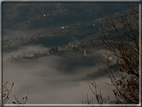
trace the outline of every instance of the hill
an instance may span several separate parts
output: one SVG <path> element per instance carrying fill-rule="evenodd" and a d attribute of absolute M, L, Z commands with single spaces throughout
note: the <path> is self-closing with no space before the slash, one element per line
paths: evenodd
<path fill-rule="evenodd" d="M 72 24 L 76 24 L 80 22 L 87 22 L 98 18 L 103 17 L 109 14 L 113 14 L 114 12 L 118 12 L 123 10 L 128 5 L 125 3 L 47 3 L 28 3 L 18 2 L 20 3 L 10 2 L 12 3 L 3 2 L 2 4 L 3 28 L 6 29 L 12 29 L 23 30 L 32 29 L 47 28 L 51 28 L 68 25 Z"/>

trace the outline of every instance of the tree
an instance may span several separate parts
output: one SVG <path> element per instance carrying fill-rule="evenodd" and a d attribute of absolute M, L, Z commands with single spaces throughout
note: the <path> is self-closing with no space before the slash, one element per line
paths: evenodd
<path fill-rule="evenodd" d="M 7 81 L 4 85 L 3 83 L 1 95 L 2 96 L 2 100 L 0 104 L 1 107 L 5 104 L 8 104 L 9 98 L 9 96 L 11 92 L 14 85 L 14 83 L 11 84 L 10 82 L 10 86 L 9 88 L 8 83 Z M 20 104 L 24 105 L 24 103 L 25 105 L 28 99 L 28 93 L 27 96 L 23 97 L 21 100 L 17 99 L 19 98 L 15 96 L 15 101 L 12 102 L 12 104 L 19 104 L 20 107 Z"/>
<path fill-rule="evenodd" d="M 110 101 L 109 98 L 103 98 L 103 97 L 100 91 L 99 95 L 97 91 L 97 86 L 96 82 L 91 82 L 89 86 L 95 97 L 95 99 L 93 100 L 86 99 L 88 100 L 85 103 L 91 104 L 90 103 L 106 104 L 104 103 L 113 104 L 139 104 L 139 72 L 140 74 L 139 67 L 139 37 L 138 39 L 139 31 L 139 21 L 138 8 L 133 6 L 131 5 L 133 4 L 128 4 L 129 8 L 125 12 L 125 14 L 118 14 L 120 15 L 121 25 L 117 26 L 114 22 L 112 16 L 106 17 L 106 28 L 101 27 L 101 34 L 98 30 L 98 35 L 100 39 L 101 39 L 104 46 L 105 47 L 109 50 L 110 50 L 112 54 L 116 57 L 116 64 L 119 66 L 113 66 L 111 62 L 109 60 L 105 61 L 101 59 L 104 65 L 104 69 L 103 71 L 107 72 L 109 79 L 110 77 L 111 83 L 115 88 L 113 91 L 115 98 L 114 100 Z"/>

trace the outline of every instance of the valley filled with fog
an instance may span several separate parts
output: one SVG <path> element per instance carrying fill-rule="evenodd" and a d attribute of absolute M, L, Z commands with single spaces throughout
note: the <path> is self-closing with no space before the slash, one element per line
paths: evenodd
<path fill-rule="evenodd" d="M 119 63 L 116 64 L 116 57 L 108 50 L 102 45 L 102 41 L 98 35 L 103 33 L 101 27 L 108 29 L 105 23 L 108 16 L 111 15 L 115 25 L 120 30 L 120 34 L 123 40 L 125 45 L 130 46 L 131 41 L 126 38 L 122 36 L 122 26 L 120 23 L 121 21 L 119 15 L 126 16 L 122 11 L 127 7 L 127 3 L 58 3 L 3 3 L 3 10 L 2 47 L 3 48 L 2 57 L 3 84 L 4 82 L 14 83 L 14 86 L 9 96 L 9 103 L 15 100 L 14 95 L 15 95 L 20 99 L 25 96 L 29 93 L 27 104 L 81 104 L 88 99 L 86 93 L 91 100 L 93 95 L 89 86 L 90 82 L 95 81 L 98 86 L 97 88 L 99 93 L 100 88 L 102 94 L 106 99 L 109 95 L 110 99 L 114 99 L 113 89 L 114 87 L 107 84 L 111 83 L 107 73 L 105 72 L 104 65 L 103 61 L 108 61 L 112 64 L 108 66 L 119 66 Z M 105 36 L 109 38 L 107 42 L 109 44 L 113 43 L 115 44 L 119 44 L 119 41 L 112 41 L 107 32 Z M 110 6 L 110 12 L 107 10 Z"/>
<path fill-rule="evenodd" d="M 97 83 L 99 87 L 98 88 L 102 90 L 102 93 L 107 96 L 112 94 L 110 87 L 104 82 L 110 82 L 109 78 L 108 78 L 104 72 L 99 69 L 103 69 L 103 65 L 98 56 L 101 55 L 102 59 L 106 59 L 102 56 L 105 52 L 107 55 L 112 56 L 110 52 L 106 50 L 98 50 L 91 53 L 87 56 L 83 56 L 85 55 L 80 53 L 71 52 L 67 54 L 60 55 L 56 54 L 50 54 L 46 56 L 41 57 L 32 59 L 22 59 L 9 61 L 10 56 L 16 57 L 18 55 L 23 54 L 23 52 L 33 51 L 36 52 L 36 51 L 49 50 L 50 47 L 48 48 L 41 45 L 33 45 L 31 46 L 24 46 L 19 48 L 21 49 L 14 51 L 8 52 L 4 52 L 3 55 L 3 82 L 5 82 L 9 81 L 10 83 L 14 83 L 15 85 L 10 95 L 10 101 L 14 100 L 14 95 L 18 96 L 19 98 L 25 96 L 28 91 L 29 93 L 29 99 L 28 103 L 33 104 L 78 104 L 76 103 L 80 104 L 87 99 L 86 93 L 89 93 L 91 99 L 92 93 L 88 85 L 91 81 L 95 80 Z M 91 64 L 86 64 L 89 63 Z"/>

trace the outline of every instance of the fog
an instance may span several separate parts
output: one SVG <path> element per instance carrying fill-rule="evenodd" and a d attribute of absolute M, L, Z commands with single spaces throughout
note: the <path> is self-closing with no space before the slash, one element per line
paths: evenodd
<path fill-rule="evenodd" d="M 84 65 L 86 66 L 71 64 L 70 60 L 72 59 L 76 60 L 80 60 L 84 59 L 84 56 L 78 53 L 71 53 L 66 56 L 52 55 L 53 54 L 35 59 L 23 59 L 16 61 L 10 61 L 6 60 L 10 57 L 10 55 L 16 56 L 20 54 L 24 51 L 31 51 L 48 50 L 48 48 L 46 48 L 41 45 L 35 45 L 33 46 L 29 46 L 21 47 L 21 49 L 7 53 L 3 53 L 3 82 L 10 81 L 8 82 L 13 83 L 15 84 L 10 95 L 10 98 L 9 103 L 11 103 L 14 99 L 14 95 L 16 95 L 19 99 L 25 96 L 26 96 L 27 92 L 29 92 L 29 99 L 27 103 L 28 104 L 80 104 L 83 102 L 81 101 L 86 101 L 87 99 L 86 93 L 88 93 L 90 99 L 91 99 L 93 95 L 90 89 L 88 84 L 92 81 L 95 80 L 98 85 L 98 89 L 101 89 L 103 96 L 110 96 L 112 100 L 114 98 L 112 91 L 113 87 L 109 86 L 104 82 L 106 82 L 110 83 L 110 81 L 106 74 L 99 69 L 103 69 L 103 65 L 98 56 L 104 53 L 106 53 L 114 58 L 110 52 L 106 50 L 101 50 L 95 51 L 87 56 L 88 60 L 89 62 L 89 58 L 96 60 L 95 64 L 90 66 Z"/>

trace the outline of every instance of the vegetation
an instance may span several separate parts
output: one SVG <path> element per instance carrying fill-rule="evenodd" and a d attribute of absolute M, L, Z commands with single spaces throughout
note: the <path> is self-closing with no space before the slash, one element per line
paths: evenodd
<path fill-rule="evenodd" d="M 64 45 L 68 45 L 68 43 L 72 37 L 73 35 L 78 41 L 79 39 L 81 48 L 85 48 L 96 49 L 103 48 L 102 45 L 102 41 L 96 36 L 94 36 L 93 31 L 94 33 L 94 29 L 99 29 L 99 33 L 101 30 L 101 25 L 105 28 L 107 28 L 104 23 L 105 23 L 105 17 L 99 17 L 99 19 L 95 19 L 90 22 L 86 23 L 80 22 L 77 24 L 72 25 L 68 26 L 62 26 L 64 27 L 62 30 L 61 26 L 58 28 L 53 28 L 47 29 L 37 33 L 30 35 L 26 35 L 28 36 L 24 37 L 22 41 L 20 40 L 13 40 L 9 42 L 8 40 L 5 40 L 4 45 L 2 46 L 4 46 L 3 50 L 6 51 L 8 51 L 14 49 L 18 49 L 18 46 L 24 45 L 35 44 L 41 44 L 46 47 L 55 46 Z M 112 17 L 114 20 L 115 25 L 116 23 L 116 27 L 119 27 L 120 25 L 120 21 L 118 21 L 119 15 L 118 13 L 114 13 L 113 12 Z M 57 40 L 58 37 L 58 40 L 57 42 L 53 42 L 56 40 L 53 39 L 56 39 Z M 123 16 L 126 14 L 120 14 Z M 26 5 L 24 6 L 28 6 L 30 5 Z M 119 29 L 122 28 L 121 26 Z M 64 43 L 62 42 L 63 40 L 64 42 Z M 13 5 L 15 4 L 10 4 Z M 85 3 L 84 6 L 86 5 Z M 41 37 L 42 36 L 44 37 Z"/>
<path fill-rule="evenodd" d="M 11 3 L 3 2 L 2 6 L 3 10 L 3 27 L 11 29 L 16 29 L 21 30 L 28 29 L 26 30 L 33 29 L 43 28 L 58 27 L 63 26 L 71 24 L 93 20 L 104 16 L 109 14 L 105 10 L 109 8 L 107 7 L 113 8 L 110 12 L 111 14 L 117 11 L 122 11 L 123 9 L 122 7 L 126 6 L 126 3 L 100 3 L 102 4 L 96 3 L 39 3 L 41 4 L 37 3 Z"/>
<path fill-rule="evenodd" d="M 9 102 L 8 103 L 9 99 L 9 96 L 11 92 L 14 85 L 14 83 L 10 83 L 10 85 L 7 84 L 10 82 L 5 82 L 7 83 L 3 84 L 2 89 L 2 93 L 1 94 L 2 98 L 1 96 L 2 100 L 0 104 L 1 107 L 5 106 L 4 105 L 4 104 L 8 104 Z M 26 103 L 28 99 L 28 92 L 27 95 L 20 100 L 19 101 L 18 97 L 15 96 L 15 100 L 10 103 L 12 104 L 19 104 L 19 106 L 22 105 L 26 104 Z M 10 87 L 9 88 L 9 86 L 10 86 Z"/>
<path fill-rule="evenodd" d="M 102 94 L 97 92 L 97 86 L 96 82 L 91 82 L 90 87 L 91 91 L 92 91 L 95 98 L 91 100 L 87 99 L 86 103 L 90 104 L 94 103 L 103 104 L 139 104 L 139 73 L 142 71 L 139 71 L 139 37 L 138 39 L 139 32 L 138 21 L 139 23 L 138 11 L 138 7 L 133 7 L 130 3 L 129 5 L 129 9 L 125 12 L 125 16 L 121 17 L 123 16 L 120 13 L 121 24 L 121 28 L 115 25 L 114 23 L 111 14 L 109 18 L 106 18 L 106 23 L 107 29 L 101 28 L 101 32 L 102 33 L 98 32 L 98 36 L 100 37 L 103 42 L 103 44 L 107 49 L 111 51 L 114 56 L 116 56 L 116 63 L 120 66 L 110 66 L 112 65 L 110 61 L 109 60 L 105 61 L 102 60 L 105 70 L 103 71 L 107 72 L 108 76 L 109 77 L 111 81 L 111 86 L 112 84 L 115 88 L 116 89 L 112 90 L 115 96 L 115 100 L 111 100 L 108 98 L 104 98 Z M 124 44 L 127 42 L 131 40 L 131 44 L 127 45 Z M 123 37 L 122 35 L 123 32 Z M 128 39 L 123 39 L 126 38 Z"/>

